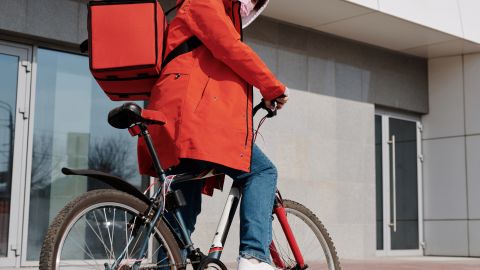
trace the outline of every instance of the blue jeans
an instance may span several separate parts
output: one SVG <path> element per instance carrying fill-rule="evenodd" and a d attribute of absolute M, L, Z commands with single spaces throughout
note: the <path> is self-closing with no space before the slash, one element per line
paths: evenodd
<path fill-rule="evenodd" d="M 252 149 L 251 169 L 248 173 L 223 166 L 203 161 L 194 161 L 201 166 L 212 167 L 221 172 L 229 176 L 236 182 L 240 182 L 242 189 L 242 197 L 240 205 L 240 243 L 239 252 L 240 256 L 247 258 L 255 258 L 261 261 L 270 262 L 270 257 L 269 246 L 272 240 L 272 227 L 271 218 L 273 205 L 275 197 L 277 178 L 277 171 L 274 165 L 255 144 Z M 180 209 L 181 213 L 186 225 L 188 233 L 192 234 L 195 229 L 196 218 L 201 211 L 201 192 L 203 185 L 201 181 L 193 181 L 181 183 L 173 188 L 177 189 L 181 189 L 187 202 L 187 206 Z M 220 213 L 216 217 L 220 218 Z"/>

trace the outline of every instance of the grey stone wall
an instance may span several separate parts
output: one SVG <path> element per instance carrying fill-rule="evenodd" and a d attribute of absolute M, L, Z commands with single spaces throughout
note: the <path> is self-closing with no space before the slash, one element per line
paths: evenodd
<path fill-rule="evenodd" d="M 86 25 L 87 13 L 86 5 L 83 1 L 63 0 L 2 0 L 0 3 L 0 32 L 11 34 L 34 39 L 49 40 L 53 42 L 58 42 L 70 44 L 77 44 L 86 39 L 87 35 Z"/>
<path fill-rule="evenodd" d="M 259 54 L 284 83 L 293 88 L 324 95 L 365 102 L 418 113 L 428 113 L 428 107 L 427 60 L 378 48 L 315 31 L 279 22 L 266 18 L 261 18 L 245 31 L 247 41 Z"/>
<path fill-rule="evenodd" d="M 293 89 L 291 95 L 292 99 L 276 118 L 268 119 L 262 126 L 256 142 L 277 167 L 279 175 L 278 186 L 284 198 L 295 200 L 305 205 L 315 213 L 327 228 L 331 235 L 341 259 L 352 258 L 366 258 L 375 256 L 375 211 L 374 106 L 368 103 L 352 101 Z M 223 208 L 231 180 L 227 180 L 224 192 L 215 191 L 214 197 L 203 196 L 202 214 L 198 217 L 197 230 L 192 237 L 204 251 L 209 248 L 214 235 L 219 216 Z M 238 255 L 239 225 L 237 213 L 222 258 L 225 262 L 233 262 Z M 256 123 L 264 113 L 259 113 Z M 260 100 L 258 94 L 255 100 Z"/>
<path fill-rule="evenodd" d="M 34 43 L 37 41 L 46 42 L 54 45 L 59 44 L 65 46 L 65 48 L 78 50 L 78 45 L 88 37 L 87 28 L 87 17 L 88 11 L 87 6 L 88 0 L 0 0 L 0 34 L 23 38 Z M 174 0 L 162 0 L 164 7 L 167 8 L 174 6 Z"/>

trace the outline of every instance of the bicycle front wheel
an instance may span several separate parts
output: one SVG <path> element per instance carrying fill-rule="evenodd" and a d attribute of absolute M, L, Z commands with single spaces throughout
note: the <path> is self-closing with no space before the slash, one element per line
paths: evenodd
<path fill-rule="evenodd" d="M 325 227 L 317 217 L 307 208 L 301 204 L 290 200 L 283 200 L 283 204 L 289 225 L 305 262 L 309 269 L 320 270 L 341 270 L 340 264 L 335 247 L 331 238 Z M 282 269 L 299 269 L 297 261 L 288 242 L 286 234 L 277 218 L 272 223 L 273 229 L 272 237 L 274 250 L 271 246 L 271 255 L 276 266 Z"/>
<path fill-rule="evenodd" d="M 90 269 L 105 270 L 115 265 L 114 270 L 119 269 L 126 270 L 130 269 L 134 263 L 140 264 L 140 269 L 182 269 L 181 265 L 182 261 L 178 246 L 171 232 L 163 222 L 159 221 L 152 234 L 146 239 L 146 227 L 140 219 L 139 214 L 143 213 L 148 207 L 144 202 L 126 193 L 115 190 L 93 190 L 82 195 L 65 206 L 52 222 L 45 237 L 40 256 L 40 270 Z M 148 243 L 147 257 L 143 258 L 140 253 L 143 242 Z"/>

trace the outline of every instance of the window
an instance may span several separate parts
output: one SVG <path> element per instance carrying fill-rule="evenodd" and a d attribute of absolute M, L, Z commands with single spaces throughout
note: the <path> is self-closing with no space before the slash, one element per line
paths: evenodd
<path fill-rule="evenodd" d="M 77 196 L 89 190 L 101 187 L 97 181 L 79 176 L 66 176 L 61 173 L 61 167 L 78 168 L 88 168 L 101 170 L 120 176 L 139 188 L 145 185 L 147 180 L 140 177 L 137 167 L 136 142 L 125 130 L 117 130 L 107 124 L 107 113 L 120 103 L 110 101 L 100 88 L 92 77 L 88 68 L 88 57 L 45 49 L 38 49 L 38 67 L 36 91 L 33 140 L 33 149 L 29 219 L 27 260 L 38 260 L 43 238 L 50 222 L 64 205 Z"/>
<path fill-rule="evenodd" d="M 19 60 L 17 56 L 8 55 L 4 54 L 0 54 L 0 140 L 0 257 L 7 257 L 8 253 L 8 242 L 9 234 L 10 212 L 11 196 L 13 152 L 15 132 L 15 114 L 17 86 L 18 62 Z"/>

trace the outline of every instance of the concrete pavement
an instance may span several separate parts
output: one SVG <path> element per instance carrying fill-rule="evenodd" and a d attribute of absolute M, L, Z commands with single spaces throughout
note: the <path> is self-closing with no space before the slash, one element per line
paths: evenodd
<path fill-rule="evenodd" d="M 423 256 L 421 257 L 398 257 L 392 258 L 392 257 L 368 259 L 364 260 L 341 260 L 342 270 L 480 270 L 480 258 L 443 257 Z"/>
<path fill-rule="evenodd" d="M 381 257 L 362 260 L 355 260 L 341 259 L 342 270 L 480 270 L 480 258 L 449 257 L 420 256 L 418 257 Z M 236 269 L 236 263 L 227 263 L 227 269 Z M 316 270 L 325 269 L 321 267 L 315 267 L 314 265 L 310 265 L 309 269 Z"/>

